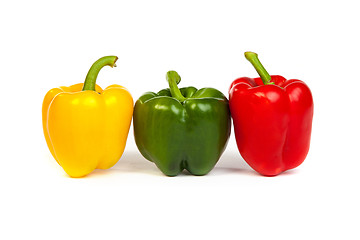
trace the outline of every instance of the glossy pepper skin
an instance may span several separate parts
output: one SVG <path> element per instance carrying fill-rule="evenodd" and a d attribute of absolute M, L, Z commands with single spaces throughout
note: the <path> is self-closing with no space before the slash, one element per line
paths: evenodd
<path fill-rule="evenodd" d="M 119 85 L 111 85 L 103 90 L 95 83 L 98 73 L 102 67 L 108 65 L 114 67 L 117 57 L 113 56 L 109 56 L 101 58 L 93 64 L 87 76 L 84 84 L 80 83 L 67 87 L 63 87 L 51 89 L 45 96 L 42 109 L 43 127 L 45 138 L 50 151 L 55 159 L 68 175 L 72 177 L 81 177 L 87 175 L 95 169 L 107 169 L 113 166 L 120 158 L 124 150 L 133 112 L 133 100 L 129 92 L 123 87 Z"/>
<path fill-rule="evenodd" d="M 194 87 L 190 87 L 178 89 L 177 85 L 180 81 L 180 76 L 174 71 L 168 71 L 167 78 L 171 89 L 164 89 L 156 93 L 150 92 L 146 93 L 139 98 L 135 104 L 133 120 L 134 132 L 135 139 L 138 149 L 145 158 L 155 163 L 160 170 L 167 176 L 176 176 L 185 169 L 193 175 L 204 175 L 211 171 L 217 162 L 225 148 L 230 134 L 231 126 L 231 122 L 227 98 L 218 90 L 211 88 L 203 88 L 198 90 Z"/>
<path fill-rule="evenodd" d="M 296 79 L 286 80 L 284 77 L 276 75 L 270 76 L 263 67 L 259 61 L 255 53 L 248 52 L 244 55 L 254 66 L 262 78 L 247 78 L 245 77 L 237 79 L 231 84 L 229 91 L 229 103 L 233 121 L 236 140 L 238 148 L 243 158 L 254 170 L 263 175 L 268 176 L 274 176 L 284 171 L 295 168 L 301 164 L 306 157 L 309 150 L 314 106 L 311 92 L 308 86 L 302 81 Z"/>

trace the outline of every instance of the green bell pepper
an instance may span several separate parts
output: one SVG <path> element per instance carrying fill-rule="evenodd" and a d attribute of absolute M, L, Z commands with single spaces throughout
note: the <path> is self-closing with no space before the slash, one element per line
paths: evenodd
<path fill-rule="evenodd" d="M 173 71 L 169 71 L 166 76 L 171 89 L 164 89 L 157 93 L 148 92 L 141 96 L 137 101 L 134 108 L 133 122 L 135 141 L 140 152 L 147 159 L 155 163 L 160 170 L 167 176 L 176 176 L 185 169 L 193 175 L 204 175 L 211 171 L 217 162 L 226 147 L 228 139 L 230 135 L 231 127 L 230 113 L 227 98 L 219 91 L 213 88 L 203 88 L 198 90 L 194 87 L 178 88 L 181 79 L 177 72 Z"/>

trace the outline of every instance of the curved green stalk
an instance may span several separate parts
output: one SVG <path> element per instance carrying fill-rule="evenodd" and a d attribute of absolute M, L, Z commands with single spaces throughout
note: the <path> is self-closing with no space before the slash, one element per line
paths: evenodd
<path fill-rule="evenodd" d="M 170 91 L 172 96 L 173 97 L 179 101 L 182 102 L 186 100 L 186 99 L 181 93 L 177 85 L 180 83 L 181 79 L 181 78 L 177 72 L 175 71 L 168 71 L 166 75 L 166 78 L 169 84 Z"/>
<path fill-rule="evenodd" d="M 275 84 L 269 81 L 271 81 L 271 77 L 264 67 L 263 66 L 258 58 L 258 54 L 257 54 L 253 52 L 245 52 L 245 56 L 246 58 L 253 66 L 258 73 L 264 84 L 264 85 L 271 84 Z"/>
<path fill-rule="evenodd" d="M 82 91 L 89 90 L 95 91 L 96 80 L 100 70 L 105 66 L 117 67 L 116 66 L 115 62 L 116 62 L 118 58 L 117 56 L 106 56 L 99 59 L 92 65 L 87 74 L 83 87 Z"/>

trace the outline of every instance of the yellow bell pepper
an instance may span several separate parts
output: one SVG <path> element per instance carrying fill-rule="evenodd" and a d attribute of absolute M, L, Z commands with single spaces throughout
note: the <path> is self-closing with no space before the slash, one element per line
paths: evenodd
<path fill-rule="evenodd" d="M 107 56 L 100 59 L 93 64 L 88 73 L 84 84 L 80 83 L 67 87 L 63 87 L 51 89 L 45 96 L 42 109 L 43 127 L 45 138 L 50 151 L 53 156 L 66 173 L 72 177 L 81 177 L 87 175 L 95 169 L 107 169 L 115 165 L 122 155 L 124 150 L 131 122 L 133 110 L 133 100 L 131 95 L 124 87 L 117 85 L 112 85 L 102 90 L 96 83 L 97 76 L 102 67 L 108 65 L 114 68 L 117 56 Z"/>

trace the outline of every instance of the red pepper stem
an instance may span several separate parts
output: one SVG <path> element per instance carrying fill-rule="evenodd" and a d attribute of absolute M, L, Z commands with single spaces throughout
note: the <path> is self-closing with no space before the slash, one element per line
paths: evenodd
<path fill-rule="evenodd" d="M 175 71 L 168 71 L 166 75 L 166 78 L 169 84 L 169 86 L 172 97 L 176 99 L 181 102 L 181 103 L 185 101 L 186 99 L 182 94 L 180 90 L 177 85 L 180 83 L 181 79 L 181 78 L 177 72 Z"/>
<path fill-rule="evenodd" d="M 99 59 L 93 64 L 89 70 L 84 83 L 82 91 L 89 90 L 95 91 L 96 80 L 100 70 L 105 66 L 117 67 L 116 66 L 115 62 L 116 62 L 118 58 L 119 57 L 113 56 L 106 56 Z"/>
<path fill-rule="evenodd" d="M 263 66 L 258 58 L 258 54 L 253 52 L 245 52 L 245 56 L 246 58 L 253 66 L 258 73 L 264 85 L 271 84 L 275 84 L 269 81 L 271 81 L 271 77 L 264 67 Z"/>

